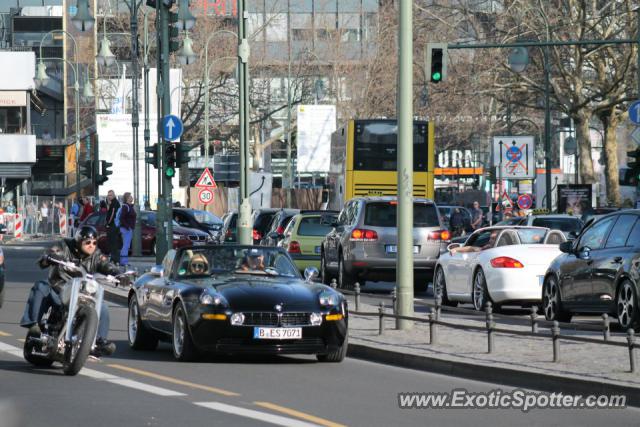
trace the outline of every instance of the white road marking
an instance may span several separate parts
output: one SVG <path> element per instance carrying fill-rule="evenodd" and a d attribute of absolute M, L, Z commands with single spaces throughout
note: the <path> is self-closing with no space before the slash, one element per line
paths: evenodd
<path fill-rule="evenodd" d="M 289 427 L 318 427 L 318 425 L 305 422 L 291 418 L 275 415 L 265 412 L 252 410 L 236 406 L 234 406 L 218 402 L 194 402 L 195 405 L 200 406 L 217 411 L 253 419 L 277 425 Z"/>

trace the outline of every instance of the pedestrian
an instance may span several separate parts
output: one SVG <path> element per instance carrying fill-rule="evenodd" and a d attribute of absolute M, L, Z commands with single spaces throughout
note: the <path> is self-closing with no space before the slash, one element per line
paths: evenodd
<path fill-rule="evenodd" d="M 107 204 L 105 200 L 101 200 L 99 204 L 98 212 L 101 213 L 106 213 L 108 209 L 107 206 Z"/>
<path fill-rule="evenodd" d="M 449 221 L 450 230 L 453 237 L 463 236 L 464 231 L 464 218 L 459 207 L 454 208 Z"/>
<path fill-rule="evenodd" d="M 70 214 L 71 214 L 71 223 L 72 227 L 71 234 L 72 236 L 75 235 L 75 231 L 78 227 L 79 221 L 82 211 L 82 206 L 80 202 L 80 199 L 76 198 L 73 203 Z"/>
<path fill-rule="evenodd" d="M 49 206 L 47 201 L 43 201 L 41 205 L 40 212 L 41 219 L 42 229 L 43 234 L 46 234 L 48 229 L 47 228 L 49 213 L 48 215 L 49 210 Z"/>
<path fill-rule="evenodd" d="M 478 200 L 473 202 L 472 214 L 471 227 L 475 230 L 479 229 L 482 225 L 483 212 L 482 209 L 480 209 Z"/>
<path fill-rule="evenodd" d="M 107 231 L 108 247 L 110 256 L 113 263 L 118 264 L 120 263 L 121 238 L 119 230 L 115 220 L 120 208 L 120 204 L 115 195 L 114 190 L 109 190 L 107 197 L 107 211 L 105 223 Z"/>
<path fill-rule="evenodd" d="M 126 192 L 123 197 L 123 204 L 120 210 L 119 216 L 120 232 L 122 236 L 122 247 L 120 253 L 120 259 L 121 265 L 128 266 L 128 256 L 136 220 L 136 214 L 133 203 L 133 198 L 130 192 Z"/>
<path fill-rule="evenodd" d="M 80 222 L 82 222 L 93 213 L 94 209 L 89 198 L 82 198 L 83 203 L 83 207 L 82 212 L 80 219 Z"/>

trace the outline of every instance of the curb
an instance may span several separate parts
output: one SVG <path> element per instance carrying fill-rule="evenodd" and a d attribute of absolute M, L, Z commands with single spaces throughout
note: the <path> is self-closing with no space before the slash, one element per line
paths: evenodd
<path fill-rule="evenodd" d="M 347 357 L 383 364 L 472 380 L 486 382 L 519 388 L 524 388 L 547 392 L 577 395 L 625 395 L 627 400 L 626 406 L 640 407 L 640 389 L 593 380 L 562 377 L 535 372 L 531 372 L 514 369 L 447 360 L 431 357 L 385 350 L 361 344 L 349 343 Z M 105 299 L 126 306 L 128 303 L 127 296 L 105 288 Z"/>
<path fill-rule="evenodd" d="M 360 344 L 349 343 L 347 356 L 372 362 L 384 364 L 473 380 L 494 383 L 519 388 L 524 388 L 547 392 L 580 395 L 626 395 L 626 406 L 640 407 L 640 389 L 593 380 L 570 378 L 506 368 L 439 359 L 427 356 L 415 355 L 380 349 Z"/>

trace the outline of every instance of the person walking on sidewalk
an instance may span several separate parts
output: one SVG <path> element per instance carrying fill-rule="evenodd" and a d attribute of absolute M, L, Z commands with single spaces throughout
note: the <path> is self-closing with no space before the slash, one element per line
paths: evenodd
<path fill-rule="evenodd" d="M 116 216 L 120 208 L 120 204 L 115 195 L 114 190 L 109 190 L 107 198 L 107 211 L 105 225 L 106 223 L 108 245 L 111 261 L 116 264 L 120 264 L 120 252 L 121 248 L 120 239 L 120 233 L 119 228 L 116 224 Z"/>
<path fill-rule="evenodd" d="M 80 219 L 81 223 L 82 222 L 94 212 L 93 206 L 90 199 L 85 197 L 85 198 L 80 199 L 83 201 L 83 206 L 82 213 Z"/>
<path fill-rule="evenodd" d="M 128 256 L 136 220 L 136 214 L 133 202 L 133 198 L 130 192 L 126 192 L 123 197 L 123 204 L 120 210 L 119 216 L 120 232 L 122 236 L 122 248 L 120 254 L 120 261 L 121 265 L 128 265 Z"/>

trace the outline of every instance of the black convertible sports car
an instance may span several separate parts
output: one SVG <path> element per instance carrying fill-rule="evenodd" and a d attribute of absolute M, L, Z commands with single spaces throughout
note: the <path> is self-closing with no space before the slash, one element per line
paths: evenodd
<path fill-rule="evenodd" d="M 307 280 L 303 280 L 288 254 L 281 248 L 256 246 L 222 245 L 172 250 L 167 253 L 162 266 L 155 267 L 136 281 L 129 294 L 128 337 L 130 346 L 137 350 L 155 350 L 159 339 L 171 341 L 175 358 L 183 361 L 192 360 L 201 352 L 224 354 L 250 353 L 261 354 L 316 354 L 319 361 L 340 362 L 345 358 L 348 342 L 348 315 L 347 302 L 343 295 L 330 287 L 312 281 L 317 275 L 317 270 L 312 268 L 304 272 Z"/>

